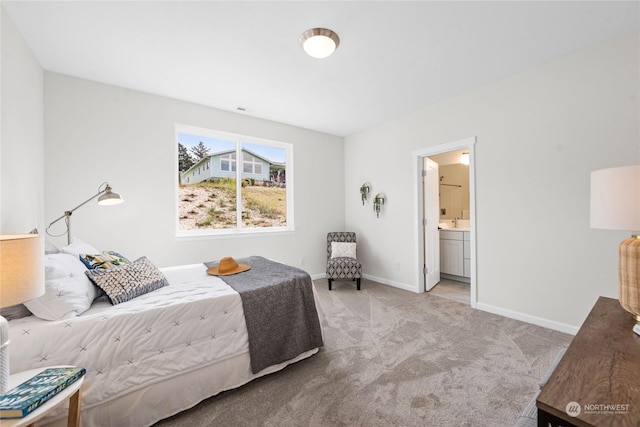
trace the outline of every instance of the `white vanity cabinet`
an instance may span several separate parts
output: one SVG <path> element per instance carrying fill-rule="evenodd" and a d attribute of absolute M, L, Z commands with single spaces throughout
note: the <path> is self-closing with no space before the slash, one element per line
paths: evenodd
<path fill-rule="evenodd" d="M 440 230 L 440 249 L 441 273 L 454 275 L 463 276 L 464 272 L 464 249 L 463 232 L 450 230 Z"/>
<path fill-rule="evenodd" d="M 440 249 L 441 273 L 466 278 L 470 278 L 470 269 L 471 267 L 470 235 L 469 231 L 451 229 L 449 230 L 440 230 Z"/>

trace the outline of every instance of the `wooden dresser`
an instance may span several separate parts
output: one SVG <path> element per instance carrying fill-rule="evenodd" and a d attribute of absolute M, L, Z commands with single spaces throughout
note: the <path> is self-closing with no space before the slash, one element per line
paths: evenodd
<path fill-rule="evenodd" d="M 538 426 L 565 426 L 640 427 L 640 337 L 631 330 L 635 322 L 631 314 L 625 311 L 616 299 L 600 297 L 585 321 L 537 399 L 538 417 Z"/>

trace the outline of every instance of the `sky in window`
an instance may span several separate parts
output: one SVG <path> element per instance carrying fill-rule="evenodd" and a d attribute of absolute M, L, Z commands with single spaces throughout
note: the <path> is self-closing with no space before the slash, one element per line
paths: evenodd
<path fill-rule="evenodd" d="M 210 153 L 213 153 L 235 149 L 235 142 L 200 136 L 182 133 L 178 133 L 178 141 L 183 145 L 188 148 L 195 146 L 201 141 L 210 149 Z M 284 149 L 255 144 L 243 143 L 243 147 L 273 162 L 281 163 L 285 163 L 285 156 L 286 150 Z"/>

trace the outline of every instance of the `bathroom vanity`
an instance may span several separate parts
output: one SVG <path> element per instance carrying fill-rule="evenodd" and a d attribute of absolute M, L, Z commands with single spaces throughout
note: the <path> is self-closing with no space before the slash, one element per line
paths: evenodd
<path fill-rule="evenodd" d="M 470 238 L 470 233 L 469 228 L 453 228 L 449 229 L 440 229 L 440 264 L 441 274 L 451 276 L 450 279 L 468 282 L 470 281 L 471 261 Z"/>

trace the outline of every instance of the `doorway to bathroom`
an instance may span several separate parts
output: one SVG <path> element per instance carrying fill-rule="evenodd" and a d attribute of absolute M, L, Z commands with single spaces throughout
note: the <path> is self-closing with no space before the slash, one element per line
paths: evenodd
<path fill-rule="evenodd" d="M 418 221 L 417 225 L 419 264 L 422 270 L 418 272 L 420 292 L 426 291 L 441 296 L 468 303 L 475 308 L 477 299 L 476 269 L 475 184 L 475 166 L 474 158 L 475 136 L 420 150 L 414 152 L 417 176 L 416 195 L 418 211 Z"/>

